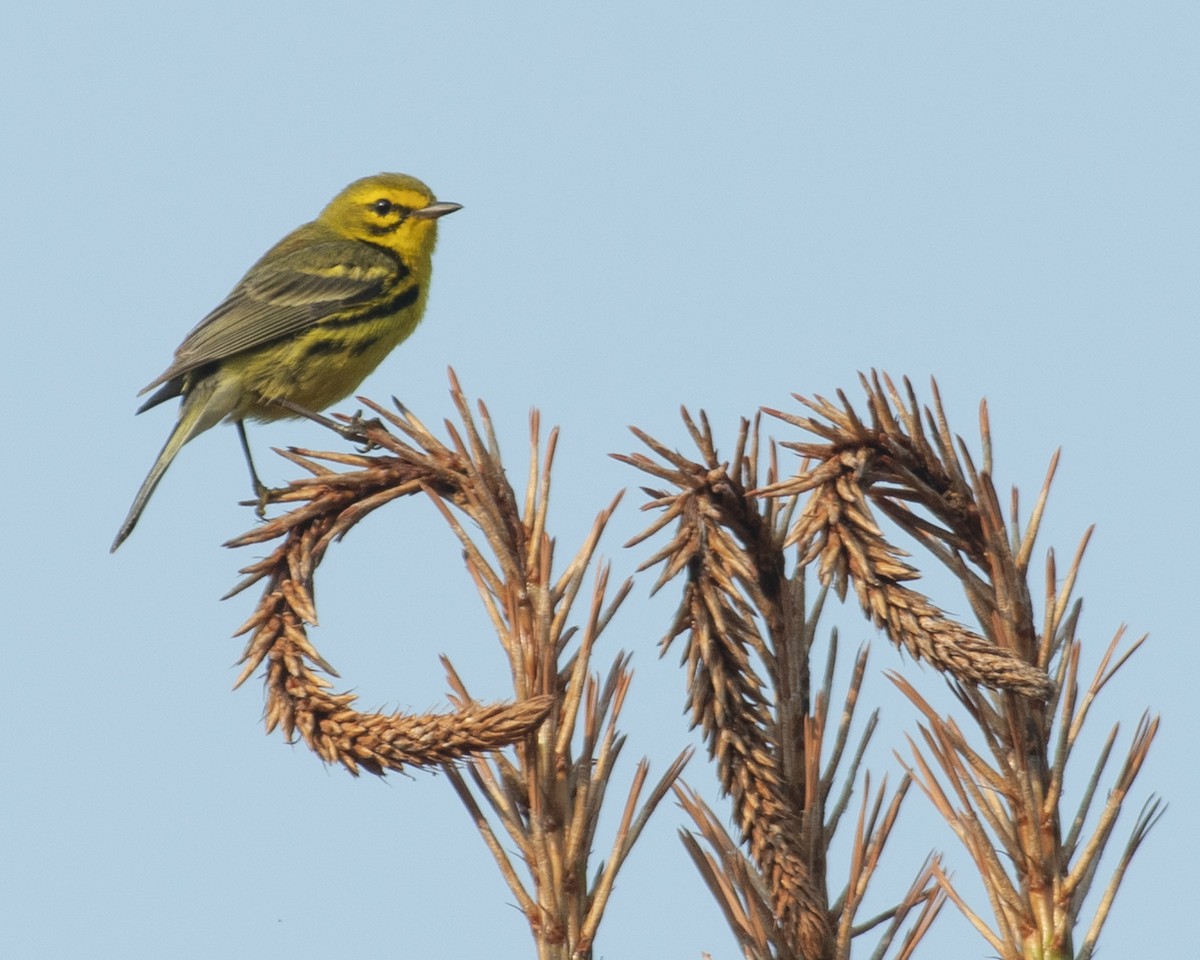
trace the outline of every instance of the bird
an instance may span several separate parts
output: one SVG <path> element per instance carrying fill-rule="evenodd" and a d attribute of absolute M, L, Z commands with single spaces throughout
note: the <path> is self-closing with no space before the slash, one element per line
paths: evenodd
<path fill-rule="evenodd" d="M 176 423 L 138 491 L 109 551 L 114 553 L 132 531 L 165 472 L 185 443 L 223 420 L 236 424 L 260 504 L 266 491 L 253 468 L 243 420 L 270 421 L 308 415 L 344 399 L 416 328 L 425 311 L 439 218 L 461 209 L 461 204 L 437 201 L 431 190 L 417 178 L 397 173 L 383 173 L 353 181 L 332 199 L 315 220 L 296 228 L 266 252 L 224 298 L 183 340 L 166 370 L 138 393 L 155 392 L 136 410 L 139 414 L 177 396 L 182 398 Z"/>

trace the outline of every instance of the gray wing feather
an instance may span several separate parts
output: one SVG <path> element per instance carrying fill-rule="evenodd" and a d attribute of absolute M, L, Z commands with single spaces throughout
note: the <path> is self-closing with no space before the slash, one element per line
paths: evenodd
<path fill-rule="evenodd" d="M 401 278 L 406 269 L 398 259 L 384 250 L 362 243 L 337 237 L 303 245 L 302 249 L 281 252 L 286 240 L 264 256 L 223 301 L 191 331 L 176 351 L 173 363 L 140 393 L 166 383 L 141 409 L 149 407 L 180 394 L 183 374 L 204 365 L 300 332 L 346 306 L 373 298 Z"/>

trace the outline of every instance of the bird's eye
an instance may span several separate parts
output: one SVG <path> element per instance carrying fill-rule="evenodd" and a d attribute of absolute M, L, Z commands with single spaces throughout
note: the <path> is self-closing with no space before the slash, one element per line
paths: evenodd
<path fill-rule="evenodd" d="M 379 216 L 385 216 L 394 209 L 392 202 L 386 199 L 378 199 L 372 206 L 373 212 Z"/>

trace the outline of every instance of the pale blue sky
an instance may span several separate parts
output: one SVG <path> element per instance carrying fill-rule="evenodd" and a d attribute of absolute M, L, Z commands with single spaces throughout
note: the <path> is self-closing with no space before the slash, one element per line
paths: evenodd
<path fill-rule="evenodd" d="M 1162 712 L 1164 725 L 1119 833 L 1152 790 L 1172 805 L 1133 866 L 1101 946 L 1106 956 L 1181 955 L 1195 943 L 1191 916 L 1163 915 L 1162 889 L 1194 891 L 1200 839 L 1196 762 L 1198 647 L 1191 595 L 1197 510 L 1198 120 L 1200 9 L 1194 4 L 768 4 L 749 11 L 722 4 L 245 4 L 215 0 L 204 5 L 46 3 L 6 9 L 0 29 L 0 202 L 8 323 L 4 367 L 7 541 L 0 953 L 15 958 L 432 957 L 533 955 L 527 932 L 486 851 L 442 777 L 354 779 L 261 732 L 259 683 L 230 693 L 249 596 L 217 602 L 250 557 L 219 546 L 252 522 L 235 432 L 219 427 L 184 450 L 129 542 L 112 558 L 107 545 L 172 422 L 166 407 L 135 418 L 135 392 L 164 368 L 179 340 L 275 239 L 316 212 L 348 180 L 385 169 L 413 173 L 465 209 L 444 222 L 427 322 L 361 389 L 372 397 L 399 396 L 430 425 L 448 416 L 447 365 L 496 416 L 513 478 L 521 479 L 528 408 L 563 428 L 553 521 L 565 553 L 615 491 L 640 479 L 605 454 L 633 449 L 628 423 L 683 446 L 678 405 L 706 408 L 729 447 L 737 418 L 800 393 L 856 392 L 855 371 L 877 367 L 926 385 L 936 374 L 957 430 L 972 437 L 979 397 L 991 403 L 1000 489 L 1016 482 L 1031 500 L 1056 446 L 1065 451 L 1042 542 L 1068 557 L 1088 523 L 1099 525 L 1081 580 L 1088 668 L 1119 624 L 1153 635 L 1094 715 L 1094 736 L 1119 719 L 1125 742 L 1143 708 Z M 385 510 L 346 541 L 321 583 L 319 647 L 370 707 L 444 705 L 439 653 L 448 652 L 481 696 L 504 697 L 504 670 L 451 540 L 425 505 Z M 597 945 L 597 957 L 734 957 L 733 941 L 675 837 L 683 814 L 666 804 L 626 866 Z M 643 580 L 607 635 L 602 665 L 621 647 L 635 651 L 624 777 L 643 753 L 658 771 L 690 739 L 676 654 L 655 657 L 675 596 L 648 603 Z M 961 879 L 971 870 L 914 790 L 877 897 L 901 888 L 929 846 L 946 849 Z M 914 720 L 880 674 L 901 658 L 876 638 L 868 690 L 886 712 L 872 770 L 897 776 L 890 750 Z M 252 428 L 264 476 L 279 482 L 295 472 L 265 452 L 270 444 L 330 445 L 317 426 Z M 988 956 L 987 946 L 948 908 L 925 956 Z M 644 520 L 632 489 L 604 549 L 624 576 L 647 554 L 619 548 Z M 872 636 L 853 615 L 839 615 L 848 645 Z M 687 778 L 712 797 L 711 771 L 697 758 Z M 963 614 L 966 605 L 934 577 L 940 603 Z M 909 669 L 931 693 L 937 677 Z"/>

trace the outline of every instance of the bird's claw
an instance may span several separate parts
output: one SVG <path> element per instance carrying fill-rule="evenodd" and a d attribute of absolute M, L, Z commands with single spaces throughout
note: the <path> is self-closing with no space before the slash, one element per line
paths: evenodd
<path fill-rule="evenodd" d="M 346 423 L 337 425 L 333 428 L 346 440 L 360 445 L 358 449 L 358 453 L 366 453 L 380 446 L 369 438 L 369 431 L 374 428 L 383 429 L 383 424 L 379 418 L 364 419 L 360 408 Z"/>
<path fill-rule="evenodd" d="M 272 491 L 264 484 L 259 481 L 255 485 L 255 492 L 256 496 L 255 507 L 255 512 L 259 520 L 265 521 L 266 517 L 266 505 Z"/>

